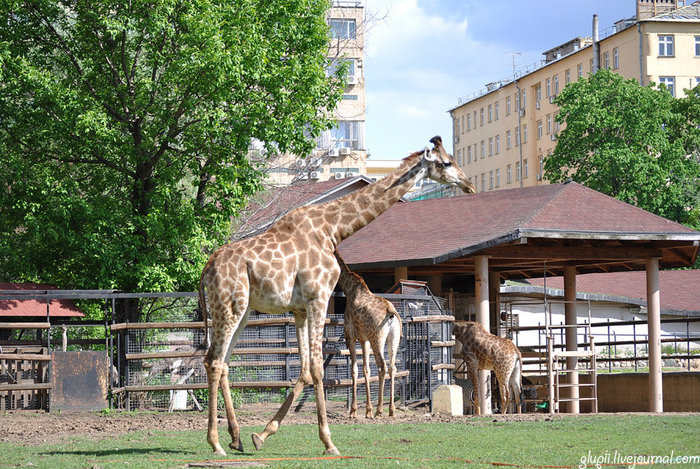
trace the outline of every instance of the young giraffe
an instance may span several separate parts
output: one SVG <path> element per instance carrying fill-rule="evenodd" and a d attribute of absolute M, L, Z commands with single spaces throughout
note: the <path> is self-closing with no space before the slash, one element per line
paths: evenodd
<path fill-rule="evenodd" d="M 204 288 L 208 290 L 212 328 L 211 344 L 204 359 L 208 378 L 209 406 L 207 439 L 216 454 L 226 455 L 218 440 L 217 413 L 217 388 L 221 387 L 226 409 L 229 432 L 232 438 L 231 448 L 243 451 L 229 387 L 228 360 L 251 310 L 272 314 L 290 311 L 294 312 L 300 363 L 300 376 L 285 401 L 261 434 L 252 434 L 254 446 L 259 449 L 268 436 L 275 433 L 291 405 L 307 384 L 314 384 L 320 438 L 326 447 L 326 454 L 340 454 L 331 440 L 327 421 L 323 377 L 322 335 L 328 302 L 338 279 L 340 270 L 333 253 L 340 242 L 373 220 L 401 198 L 419 179 L 427 177 L 443 183 L 459 186 L 466 192 L 474 192 L 474 187 L 442 145 L 440 137 L 433 137 L 434 148 L 413 153 L 403 160 L 401 166 L 384 178 L 344 197 L 323 204 L 300 207 L 288 213 L 262 234 L 223 246 L 212 254 L 201 275 L 199 291 L 201 310 L 206 311 Z"/>
<path fill-rule="evenodd" d="M 461 354 L 464 359 L 474 392 L 474 403 L 477 415 L 480 415 L 479 392 L 477 377 L 477 370 L 491 370 L 495 371 L 501 395 L 502 413 L 506 413 L 511 399 L 510 391 L 512 390 L 518 412 L 520 413 L 521 378 L 522 368 L 522 358 L 521 353 L 511 340 L 490 334 L 480 323 L 474 322 L 460 321 L 454 323 L 454 333 L 456 340 L 460 342 L 462 346 Z"/>
<path fill-rule="evenodd" d="M 346 297 L 346 305 L 344 317 L 344 331 L 346 344 L 350 353 L 352 369 L 352 399 L 349 417 L 356 417 L 357 407 L 357 386 L 358 370 L 355 345 L 357 340 L 361 343 L 364 375 L 366 388 L 366 417 L 372 418 L 372 407 L 370 391 L 370 344 L 377 364 L 379 382 L 376 416 L 382 416 L 385 376 L 387 371 L 384 356 L 384 348 L 388 339 L 388 352 L 390 388 L 389 416 L 395 416 L 395 391 L 394 379 L 396 371 L 395 360 L 401 336 L 401 318 L 391 302 L 384 298 L 374 295 L 361 277 L 350 270 L 336 250 L 335 254 L 341 270 L 338 282 Z"/>

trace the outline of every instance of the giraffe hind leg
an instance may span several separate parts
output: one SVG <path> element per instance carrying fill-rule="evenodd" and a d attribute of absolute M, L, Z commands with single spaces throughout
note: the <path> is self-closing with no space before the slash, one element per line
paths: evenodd
<path fill-rule="evenodd" d="M 368 341 L 363 341 L 362 344 L 363 371 L 366 389 L 366 418 L 372 418 L 372 406 L 371 395 L 370 378 L 371 374 L 370 361 L 370 345 Z"/>

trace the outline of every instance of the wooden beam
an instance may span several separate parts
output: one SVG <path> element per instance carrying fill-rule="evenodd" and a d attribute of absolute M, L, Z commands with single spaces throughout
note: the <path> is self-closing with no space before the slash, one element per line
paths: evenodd
<path fill-rule="evenodd" d="M 524 246 L 501 246 L 488 249 L 482 252 L 491 256 L 491 263 L 496 262 L 498 258 L 525 259 L 550 259 L 585 260 L 619 260 L 646 259 L 652 257 L 662 257 L 661 249 L 631 246 L 619 247 L 581 247 L 577 246 L 565 247 L 555 247 L 526 245 Z"/>

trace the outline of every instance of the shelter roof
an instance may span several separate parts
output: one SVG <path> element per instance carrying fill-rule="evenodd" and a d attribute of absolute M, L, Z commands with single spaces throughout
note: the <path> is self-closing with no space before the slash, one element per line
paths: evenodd
<path fill-rule="evenodd" d="M 47 318 L 47 305 L 46 301 L 33 299 L 21 300 L 1 300 L 3 294 L 15 295 L 27 293 L 35 294 L 39 295 L 49 293 L 58 289 L 52 285 L 29 283 L 0 283 L 0 317 L 35 317 Z M 84 315 L 72 301 L 63 299 L 55 299 L 50 301 L 49 310 L 50 317 L 83 317 Z"/>
<path fill-rule="evenodd" d="M 659 14 L 645 21 L 696 21 L 700 20 L 700 1 L 696 1 L 689 5 L 684 6 L 672 11 Z"/>
<path fill-rule="evenodd" d="M 662 310 L 680 312 L 700 312 L 700 270 L 694 270 L 672 270 L 659 272 L 660 301 Z M 602 274 L 585 274 L 576 276 L 576 290 L 582 292 L 633 298 L 639 300 L 642 304 L 646 304 L 646 273 L 641 271 L 621 272 Z M 552 288 L 563 290 L 564 286 L 563 277 L 558 276 L 546 278 L 547 289 Z M 529 279 L 529 283 L 540 286 L 544 286 L 544 278 Z"/>
<path fill-rule="evenodd" d="M 689 266 L 696 257 L 700 240 L 700 233 L 691 229 L 572 182 L 481 193 L 441 199 L 431 199 L 394 205 L 374 221 L 341 243 L 339 249 L 348 264 L 358 271 L 388 270 L 398 266 L 410 266 L 415 276 L 443 273 L 474 273 L 474 255 L 490 256 L 489 266 L 506 278 L 523 278 L 562 274 L 563 265 L 574 263 L 581 273 L 635 270 L 643 270 L 648 257 L 660 257 L 662 267 Z"/>

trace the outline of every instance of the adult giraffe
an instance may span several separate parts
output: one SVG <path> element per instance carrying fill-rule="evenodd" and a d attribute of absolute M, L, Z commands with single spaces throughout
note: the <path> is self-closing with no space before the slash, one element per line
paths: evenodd
<path fill-rule="evenodd" d="M 212 254 L 201 275 L 199 293 L 202 311 L 206 311 L 204 288 L 208 290 L 212 328 L 211 343 L 204 360 L 208 378 L 209 404 L 207 439 L 215 454 L 226 455 L 218 440 L 217 413 L 217 388 L 221 385 L 228 421 L 228 429 L 232 439 L 229 448 L 243 451 L 239 426 L 236 420 L 229 387 L 228 360 L 238 337 L 245 326 L 250 310 L 278 314 L 291 310 L 294 314 L 301 367 L 299 378 L 283 404 L 261 434 L 252 434 L 254 446 L 259 450 L 268 436 L 276 432 L 283 418 L 306 384 L 314 384 L 320 438 L 326 447 L 325 454 L 340 454 L 332 441 L 327 421 L 323 380 L 322 334 L 329 300 L 338 279 L 340 270 L 333 253 L 340 242 L 373 220 L 395 203 L 421 179 L 427 177 L 442 183 L 458 186 L 465 192 L 475 192 L 474 187 L 444 148 L 440 136 L 430 139 L 435 147 L 410 154 L 397 169 L 383 179 L 343 197 L 320 205 L 304 206 L 289 212 L 262 234 L 223 246 Z"/>

